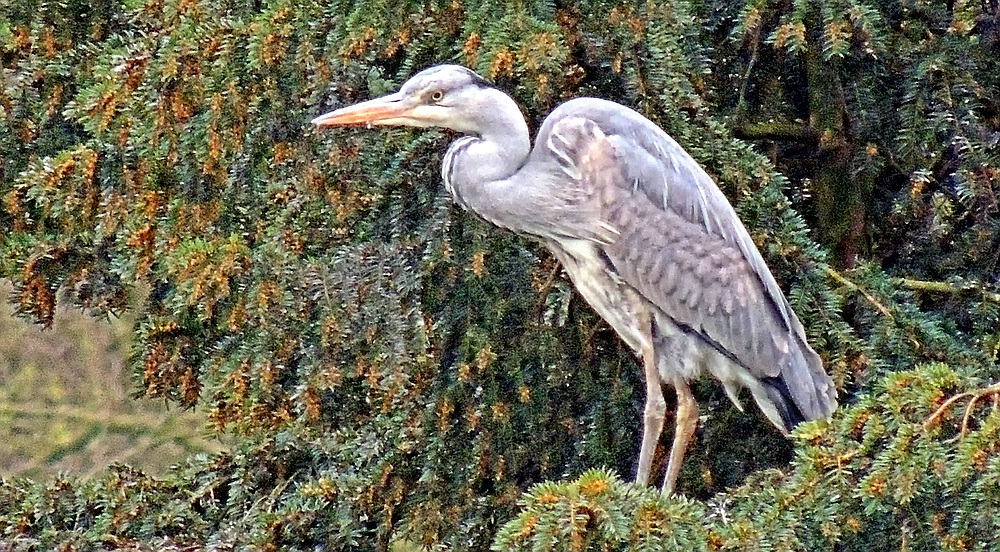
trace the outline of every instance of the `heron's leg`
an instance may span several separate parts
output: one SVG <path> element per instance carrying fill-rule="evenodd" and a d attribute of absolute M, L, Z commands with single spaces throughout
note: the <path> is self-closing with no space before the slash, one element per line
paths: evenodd
<path fill-rule="evenodd" d="M 657 446 L 664 422 L 666 410 L 666 404 L 656 363 L 651 339 L 648 346 L 642 351 L 646 386 L 646 400 L 644 409 L 643 432 L 636 482 L 642 485 L 648 484 L 653 455 Z"/>
<path fill-rule="evenodd" d="M 674 383 L 677 396 L 677 401 L 675 434 L 671 449 L 669 460 L 663 485 L 663 493 L 669 495 L 674 491 L 686 450 L 697 428 L 698 410 L 696 400 L 687 383 L 680 379 Z"/>

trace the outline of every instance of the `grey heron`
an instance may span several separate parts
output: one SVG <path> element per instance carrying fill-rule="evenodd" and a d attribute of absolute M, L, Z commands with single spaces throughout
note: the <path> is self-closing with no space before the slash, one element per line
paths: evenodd
<path fill-rule="evenodd" d="M 666 414 L 663 385 L 673 386 L 677 397 L 675 431 L 662 491 L 673 493 L 685 452 L 697 427 L 698 407 L 688 383 L 704 372 L 720 381 L 730 399 L 742 410 L 739 391 L 746 387 L 765 417 L 786 435 L 800 421 L 829 418 L 837 407 L 837 391 L 818 354 L 808 345 L 804 329 L 739 218 L 711 177 L 668 134 L 634 110 L 599 98 L 577 98 L 561 104 L 543 122 L 532 149 L 527 124 L 515 101 L 471 70 L 457 65 L 440 65 L 420 71 L 394 93 L 324 114 L 311 122 L 320 127 L 358 124 L 448 128 L 464 134 L 450 145 L 443 159 L 442 174 L 446 189 L 461 207 L 496 225 L 540 240 L 559 260 L 580 294 L 642 360 L 646 385 L 643 426 L 636 481 L 646 485 Z"/>

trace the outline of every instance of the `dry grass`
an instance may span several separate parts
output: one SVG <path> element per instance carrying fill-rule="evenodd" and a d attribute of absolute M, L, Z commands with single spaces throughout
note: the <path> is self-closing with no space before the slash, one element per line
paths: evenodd
<path fill-rule="evenodd" d="M 129 321 L 96 319 L 76 310 L 60 310 L 51 329 L 45 330 L 12 316 L 12 310 L 5 300 L 0 300 L 0 476 L 24 476 L 41 479 L 58 472 L 89 476 L 114 462 L 127 463 L 156 475 L 195 452 L 220 450 L 223 446 L 209 436 L 203 416 L 196 412 L 186 412 L 157 401 L 132 398 L 135 383 L 126 365 L 131 325 Z M 0 299 L 6 299 L 11 291 L 8 283 L 0 281 Z"/>

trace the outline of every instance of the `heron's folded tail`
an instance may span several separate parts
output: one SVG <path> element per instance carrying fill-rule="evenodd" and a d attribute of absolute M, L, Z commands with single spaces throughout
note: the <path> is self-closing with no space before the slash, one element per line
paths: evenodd
<path fill-rule="evenodd" d="M 767 395 L 780 417 L 786 431 L 791 431 L 795 426 L 804 421 L 829 418 L 837 407 L 837 393 L 835 385 L 825 370 L 819 356 L 807 345 L 794 350 L 793 361 L 784 367 L 778 377 L 763 378 L 761 382 Z"/>
<path fill-rule="evenodd" d="M 807 420 L 795 403 L 785 382 L 779 377 L 772 378 L 763 378 L 761 382 L 769 400 L 774 407 L 783 424 L 785 433 L 791 432 L 794 427 L 800 423 Z"/>

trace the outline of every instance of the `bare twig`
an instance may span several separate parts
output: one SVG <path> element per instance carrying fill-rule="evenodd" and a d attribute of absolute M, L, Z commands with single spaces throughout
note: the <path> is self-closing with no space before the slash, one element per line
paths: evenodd
<path fill-rule="evenodd" d="M 872 295 L 849 280 L 831 267 L 827 266 L 826 273 L 833 279 L 839 283 L 860 294 L 879 312 L 890 319 L 894 318 L 891 312 Z"/>
<path fill-rule="evenodd" d="M 547 278 L 538 290 L 537 295 L 540 299 L 535 315 L 534 319 L 541 321 L 545 310 L 546 303 L 546 299 L 558 276 L 562 268 L 559 263 L 555 263 Z"/>
<path fill-rule="evenodd" d="M 949 407 L 959 400 L 972 396 L 972 394 L 970 393 L 965 392 L 951 397 L 947 400 L 925 420 L 924 425 L 925 429 L 929 429 L 937 420 L 939 418 L 946 412 Z"/>
<path fill-rule="evenodd" d="M 987 387 L 974 392 L 964 392 L 951 397 L 947 400 L 927 418 L 924 424 L 925 429 L 929 429 L 948 409 L 958 401 L 968 398 L 971 398 L 964 411 L 960 428 L 960 437 L 965 437 L 969 430 L 969 425 L 977 403 L 986 397 L 993 396 L 993 409 L 1000 408 L 1000 383 L 996 383 Z"/>

